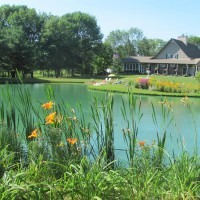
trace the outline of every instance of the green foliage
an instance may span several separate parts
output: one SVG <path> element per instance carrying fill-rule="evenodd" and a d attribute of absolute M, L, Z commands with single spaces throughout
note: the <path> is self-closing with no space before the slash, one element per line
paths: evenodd
<path fill-rule="evenodd" d="M 136 28 L 130 28 L 129 30 L 125 31 L 124 30 L 120 30 L 112 31 L 106 39 L 106 43 L 108 43 L 112 46 L 113 50 L 113 52 L 118 53 L 120 58 L 127 56 L 134 55 L 136 55 L 138 51 L 138 44 L 141 39 L 145 36 L 143 36 L 143 32 L 140 29 Z"/>
<path fill-rule="evenodd" d="M 40 39 L 40 34 L 41 28 L 43 24 L 41 19 L 34 9 L 30 9 L 25 6 L 10 6 L 7 5 L 0 7 L 1 19 L 1 29 L 0 34 L 7 46 L 7 51 L 3 52 L 2 53 L 7 65 L 10 67 L 8 68 L 4 67 L 9 70 L 14 69 L 22 70 L 31 69 L 35 62 L 34 60 L 36 56 L 36 47 Z"/>
<path fill-rule="evenodd" d="M 195 143 L 195 152 L 191 155 L 184 151 L 175 157 L 170 156 L 165 148 L 169 125 L 174 122 L 173 109 L 171 104 L 166 99 L 162 101 L 160 106 L 152 106 L 152 116 L 154 124 L 156 128 L 157 140 L 151 144 L 144 141 L 138 141 L 139 135 L 139 124 L 143 115 L 141 111 L 142 104 L 130 92 L 128 95 L 128 106 L 123 99 L 122 104 L 121 112 L 124 128 L 120 134 L 124 134 L 124 141 L 127 145 L 127 149 L 123 149 L 127 154 L 128 161 L 117 162 L 115 155 L 117 146 L 114 142 L 115 135 L 113 109 L 114 100 L 111 94 L 107 94 L 105 99 L 100 102 L 94 99 L 91 103 L 91 113 L 92 120 L 87 123 L 83 114 L 81 104 L 76 110 L 63 103 L 58 104 L 54 104 L 47 109 L 42 108 L 40 104 L 34 107 L 29 94 L 25 87 L 20 88 L 18 92 L 21 97 L 19 101 L 13 104 L 12 97 L 13 92 L 8 86 L 7 93 L 3 97 L 9 99 L 6 101 L 1 101 L 0 114 L 0 122 L 6 121 L 5 127 L 1 126 L 0 133 L 0 199 L 110 199 L 196 199 L 200 198 L 200 176 L 200 161 L 197 152 L 197 143 Z M 37 119 L 33 121 L 33 128 L 37 128 L 37 136 L 33 138 L 27 138 L 27 125 L 32 114 Z M 10 133 L 20 129 L 18 123 L 15 124 L 16 119 L 23 124 L 24 141 L 18 138 L 16 133 L 11 141 L 3 139 L 9 137 Z M 47 92 L 50 100 L 56 101 L 53 90 L 49 89 Z M 52 123 L 47 123 L 47 117 L 55 111 L 56 113 Z M 156 109 L 162 109 L 162 117 L 156 115 Z M 18 108 L 14 111 L 19 113 L 18 117 L 14 114 L 10 114 L 15 106 Z M 23 148 L 19 149 L 15 148 L 15 143 L 19 143 Z M 68 139 L 76 138 L 76 143 L 70 143 Z M 197 133 L 195 128 L 195 134 L 197 138 Z M 194 121 L 194 129 L 196 124 Z"/>
<path fill-rule="evenodd" d="M 195 76 L 195 78 L 200 84 L 200 72 L 197 72 Z"/>
<path fill-rule="evenodd" d="M 0 7 L 0 44 L 1 66 L 6 70 L 16 69 L 25 73 L 38 68 L 47 70 L 51 69 L 55 70 L 56 77 L 60 76 L 60 70 L 63 69 L 72 70 L 72 76 L 77 69 L 82 75 L 89 74 L 93 74 L 93 69 L 92 64 L 97 55 L 101 57 L 102 35 L 98 26 L 95 18 L 86 13 L 76 12 L 59 17 L 43 14 L 37 14 L 34 9 L 30 9 L 25 6 L 12 6 L 6 5 Z M 106 59 L 106 56 L 102 57 Z"/>
<path fill-rule="evenodd" d="M 189 36 L 188 39 L 188 43 L 190 43 L 198 46 L 199 48 L 200 46 L 200 37 L 196 36 Z"/>
<path fill-rule="evenodd" d="M 143 38 L 140 42 L 139 40 L 138 49 L 138 54 L 141 56 L 155 56 L 161 49 L 161 48 L 167 43 L 160 39 L 153 39 Z"/>

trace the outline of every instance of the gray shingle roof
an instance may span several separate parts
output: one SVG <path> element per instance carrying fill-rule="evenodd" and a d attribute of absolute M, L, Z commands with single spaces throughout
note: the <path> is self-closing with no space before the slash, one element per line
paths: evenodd
<path fill-rule="evenodd" d="M 130 62 L 137 63 L 155 63 L 153 64 L 159 63 L 178 64 L 195 64 L 200 65 L 200 50 L 197 46 L 193 44 L 187 43 L 187 45 L 183 42 L 179 40 L 175 39 L 172 38 L 158 53 L 157 55 L 153 57 L 141 56 L 130 56 L 122 59 L 122 62 L 132 63 Z M 158 59 L 156 58 L 160 53 L 171 41 L 174 41 L 186 55 L 189 58 L 183 59 L 174 59 L 176 58 L 168 59 Z"/>
<path fill-rule="evenodd" d="M 176 39 L 172 39 L 170 40 L 174 40 L 177 44 L 184 52 L 188 57 L 193 59 L 196 58 L 200 58 L 200 50 L 197 46 L 193 44 L 187 43 L 187 45 L 186 45 L 181 41 Z"/>
<path fill-rule="evenodd" d="M 122 61 L 124 63 L 144 63 L 151 64 L 149 63 L 156 64 L 192 64 L 190 65 L 198 64 L 199 66 L 200 62 L 200 58 L 194 59 L 156 59 L 151 57 L 135 56 L 128 56 L 130 57 L 123 58 Z"/>

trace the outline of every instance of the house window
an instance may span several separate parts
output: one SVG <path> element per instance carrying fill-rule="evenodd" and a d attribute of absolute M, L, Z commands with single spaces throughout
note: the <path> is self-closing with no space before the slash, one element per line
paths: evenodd
<path fill-rule="evenodd" d="M 173 54 L 166 54 L 166 59 L 173 58 Z"/>
<path fill-rule="evenodd" d="M 176 53 L 175 58 L 178 59 L 178 54 L 177 55 Z"/>

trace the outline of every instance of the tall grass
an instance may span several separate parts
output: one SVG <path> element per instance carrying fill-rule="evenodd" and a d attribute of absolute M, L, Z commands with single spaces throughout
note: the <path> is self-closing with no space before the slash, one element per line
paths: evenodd
<path fill-rule="evenodd" d="M 200 165 L 197 140 L 195 143 L 194 154 L 190 155 L 182 149 L 182 153 L 174 157 L 167 152 L 166 147 L 166 139 L 168 134 L 168 128 L 171 123 L 175 121 L 172 105 L 165 99 L 159 105 L 163 116 L 158 119 L 156 112 L 155 105 L 152 105 L 152 117 L 155 127 L 157 137 L 154 144 L 147 144 L 146 141 L 139 141 L 139 128 L 143 114 L 141 111 L 142 103 L 135 98 L 133 94 L 128 93 L 128 104 L 122 98 L 121 116 L 124 126 L 122 131 L 124 142 L 126 145 L 126 149 L 119 149 L 115 143 L 115 134 L 120 134 L 115 132 L 113 111 L 114 99 L 111 93 L 106 94 L 105 99 L 100 101 L 95 97 L 91 103 L 91 116 L 90 121 L 86 121 L 82 106 L 78 104 L 77 108 L 71 108 L 66 102 L 56 103 L 56 99 L 53 91 L 50 87 L 47 91 L 47 97 L 48 101 L 52 101 L 52 105 L 47 109 L 42 108 L 40 104 L 35 107 L 26 86 L 20 86 L 17 88 L 18 100 L 13 98 L 15 92 L 10 85 L 6 90 L 2 91 L 0 101 L 0 119 L 1 123 L 0 130 L 0 199 L 113 199 L 200 199 Z M 124 161 L 125 164 L 117 165 L 116 150 L 126 151 L 127 158 Z M 197 124 L 193 115 L 195 141 L 197 139 Z M 37 133 L 33 138 L 29 137 Z"/>

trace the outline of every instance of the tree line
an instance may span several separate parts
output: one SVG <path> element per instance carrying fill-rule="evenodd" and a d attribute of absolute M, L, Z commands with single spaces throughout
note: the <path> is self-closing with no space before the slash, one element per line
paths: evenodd
<path fill-rule="evenodd" d="M 9 74 L 14 71 L 18 70 L 24 74 L 38 70 L 47 71 L 54 70 L 56 77 L 60 76 L 61 70 L 66 70 L 72 77 L 76 72 L 84 76 L 104 73 L 106 68 L 113 68 L 114 71 L 120 71 L 120 59 L 125 56 L 134 55 L 150 56 L 155 55 L 166 42 L 160 39 L 150 39 L 146 38 L 141 30 L 137 28 L 131 28 L 127 31 L 123 30 L 113 30 L 103 42 L 103 35 L 95 17 L 86 13 L 78 12 L 68 13 L 60 17 L 44 13 L 37 13 L 36 10 L 23 5 L 4 5 L 0 7 L 0 71 L 5 71 Z M 194 43 L 200 44 L 199 37 L 192 36 L 190 39 Z"/>

